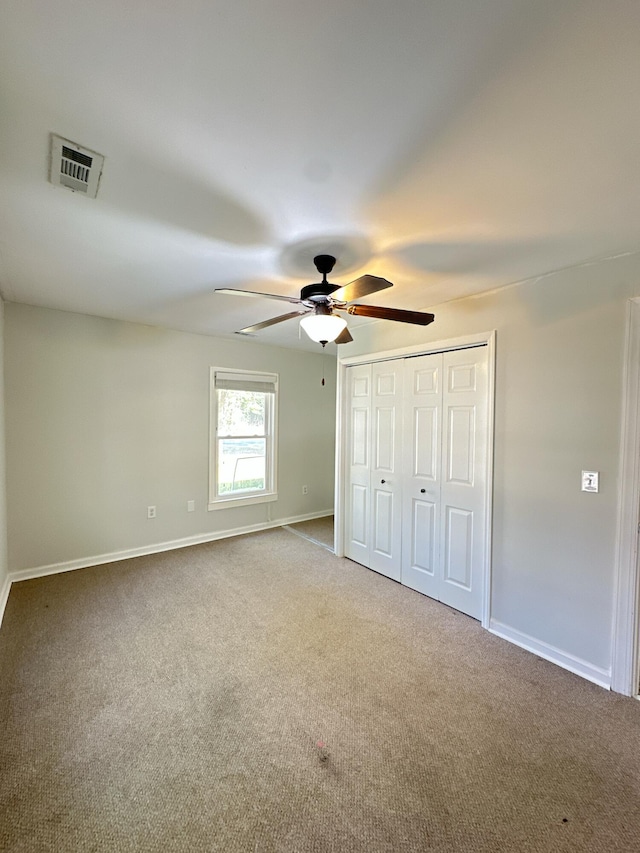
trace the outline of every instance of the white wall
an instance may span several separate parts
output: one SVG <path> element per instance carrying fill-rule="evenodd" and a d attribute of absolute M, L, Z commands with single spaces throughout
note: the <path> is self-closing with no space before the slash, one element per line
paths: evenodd
<path fill-rule="evenodd" d="M 322 355 L 261 345 L 246 341 L 236 342 L 16 304 L 5 305 L 6 360 L 7 466 L 9 569 L 13 571 L 65 562 L 254 524 L 332 509 L 335 429 L 335 360 L 326 356 L 327 384 L 321 387 Z M 209 369 L 211 365 L 276 372 L 280 374 L 279 441 L 279 499 L 275 503 L 208 511 Z M 157 519 L 147 520 L 147 505 L 157 505 Z M 186 513 L 187 500 L 196 500 L 196 512 Z M 309 485 L 309 496 L 302 496 L 302 484 Z"/>
<path fill-rule="evenodd" d="M 503 625 L 606 673 L 610 669 L 614 590 L 614 571 L 624 336 L 628 299 L 640 293 L 640 254 L 564 271 L 542 279 L 435 307 L 436 320 L 427 330 L 383 321 L 359 329 L 355 342 L 342 348 L 340 355 L 348 356 L 441 340 L 481 331 L 497 330 L 493 547 L 492 618 Z M 600 493 L 590 494 L 579 491 L 581 470 L 600 470 Z M 402 306 L 400 286 L 395 303 Z"/>

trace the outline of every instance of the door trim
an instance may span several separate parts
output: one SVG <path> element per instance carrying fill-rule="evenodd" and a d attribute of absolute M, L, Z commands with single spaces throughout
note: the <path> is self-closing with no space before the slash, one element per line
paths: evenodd
<path fill-rule="evenodd" d="M 614 616 L 612 628 L 612 656 L 611 689 L 628 696 L 637 695 L 639 691 L 640 663 L 639 611 L 640 607 L 640 572 L 638 564 L 638 529 L 640 510 L 640 298 L 628 300 L 623 380 L 622 425 L 620 460 L 618 519 L 616 542 L 616 571 L 614 601 Z"/>
<path fill-rule="evenodd" d="M 488 356 L 488 389 L 487 458 L 486 509 L 484 539 L 483 582 L 483 596 L 481 620 L 482 627 L 489 629 L 491 614 L 491 573 L 493 496 L 495 369 L 496 330 L 436 342 L 416 345 L 404 348 L 362 354 L 337 359 L 337 394 L 335 480 L 335 514 L 334 549 L 337 556 L 344 556 L 344 529 L 345 491 L 347 480 L 346 464 L 347 394 L 346 369 L 350 366 L 387 360 L 483 346 L 487 346 Z"/>

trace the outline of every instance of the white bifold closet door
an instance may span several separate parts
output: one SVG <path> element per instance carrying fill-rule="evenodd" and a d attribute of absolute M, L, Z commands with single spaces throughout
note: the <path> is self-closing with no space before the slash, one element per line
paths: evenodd
<path fill-rule="evenodd" d="M 488 348 L 480 347 L 348 367 L 347 395 L 350 402 L 348 434 L 345 555 L 360 563 L 474 617 L 481 618 L 485 559 L 488 403 Z"/>
<path fill-rule="evenodd" d="M 403 366 L 402 359 L 358 366 L 348 369 L 348 397 L 350 401 L 348 447 L 348 486 L 346 498 L 346 540 L 345 552 L 348 557 L 395 580 L 400 580 L 402 523 L 401 511 L 402 489 L 402 470 Z"/>
<path fill-rule="evenodd" d="M 487 463 L 488 393 L 488 354 L 486 346 L 405 359 L 405 422 L 404 462 L 402 583 L 476 618 L 481 618 L 485 559 Z"/>

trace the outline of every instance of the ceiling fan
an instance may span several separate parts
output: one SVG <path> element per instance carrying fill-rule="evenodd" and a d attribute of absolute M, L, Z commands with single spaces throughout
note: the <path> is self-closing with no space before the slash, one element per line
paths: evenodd
<path fill-rule="evenodd" d="M 217 288 L 215 292 L 224 294 L 275 299 L 300 306 L 299 309 L 241 329 L 236 334 L 250 335 L 275 324 L 297 317 L 302 317 L 300 324 L 310 338 L 323 346 L 332 341 L 339 345 L 353 341 L 345 319 L 334 312 L 341 311 L 351 315 L 396 321 L 426 326 L 434 321 L 435 317 L 430 313 L 359 304 L 353 304 L 353 300 L 364 297 L 393 286 L 391 282 L 378 276 L 365 275 L 343 286 L 331 284 L 327 281 L 327 275 L 332 271 L 337 259 L 330 255 L 317 255 L 314 259 L 315 267 L 323 277 L 321 282 L 309 284 L 302 288 L 299 298 L 227 288 Z"/>

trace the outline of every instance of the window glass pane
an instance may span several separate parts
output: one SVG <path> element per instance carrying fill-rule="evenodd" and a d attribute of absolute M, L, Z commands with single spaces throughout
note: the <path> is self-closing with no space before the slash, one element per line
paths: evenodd
<path fill-rule="evenodd" d="M 242 492 L 264 490 L 266 486 L 265 471 L 266 439 L 220 439 L 218 443 L 218 495 L 230 495 Z"/>
<path fill-rule="evenodd" d="M 265 435 L 265 421 L 266 395 L 260 392 L 250 391 L 226 390 L 222 389 L 217 391 L 218 397 L 218 435 L 239 435 L 250 436 Z"/>

